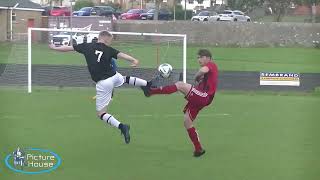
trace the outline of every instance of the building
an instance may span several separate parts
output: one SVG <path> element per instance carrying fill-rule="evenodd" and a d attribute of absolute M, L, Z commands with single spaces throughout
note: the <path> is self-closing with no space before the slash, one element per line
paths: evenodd
<path fill-rule="evenodd" d="M 0 32 L 4 32 L 5 33 L 0 33 L 0 41 L 8 41 L 13 40 L 15 36 L 22 35 L 26 36 L 28 27 L 41 27 L 41 15 L 43 10 L 39 4 L 34 3 L 29 0 L 1 0 L 0 3 L 0 21 L 1 23 L 0 28 Z"/>

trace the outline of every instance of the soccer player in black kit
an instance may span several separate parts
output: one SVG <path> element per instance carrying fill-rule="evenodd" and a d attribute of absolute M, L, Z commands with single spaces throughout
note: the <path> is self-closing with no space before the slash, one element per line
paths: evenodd
<path fill-rule="evenodd" d="M 98 41 L 95 43 L 84 43 L 76 45 L 70 46 L 63 46 L 57 47 L 51 44 L 49 46 L 51 49 L 56 50 L 61 52 L 74 51 L 74 50 L 84 55 L 86 60 L 88 69 L 90 73 L 92 79 L 96 84 L 96 106 L 97 116 L 102 120 L 110 125 L 118 128 L 124 136 L 125 142 L 128 144 L 130 141 L 130 133 L 129 135 L 130 126 L 120 122 L 113 116 L 106 111 L 108 105 L 112 97 L 112 92 L 115 87 L 118 87 L 125 83 L 136 86 L 150 86 L 151 84 L 145 80 L 139 78 L 127 76 L 123 76 L 119 73 L 115 71 L 112 66 L 112 58 L 118 59 L 122 59 L 126 60 L 131 63 L 131 67 L 136 67 L 140 61 L 131 56 L 121 52 L 115 49 L 110 46 L 114 37 L 107 31 L 101 31 L 99 34 Z"/>

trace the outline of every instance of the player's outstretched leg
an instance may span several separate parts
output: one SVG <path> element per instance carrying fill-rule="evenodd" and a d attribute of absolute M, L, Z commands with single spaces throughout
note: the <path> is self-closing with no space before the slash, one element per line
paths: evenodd
<path fill-rule="evenodd" d="M 141 88 L 143 92 L 146 97 L 150 97 L 150 87 L 152 86 L 142 86 L 139 88 Z"/>
<path fill-rule="evenodd" d="M 152 81 L 148 81 L 146 86 L 142 86 L 139 88 L 141 88 L 143 92 L 146 97 L 150 97 L 150 89 L 152 86 Z"/>
<path fill-rule="evenodd" d="M 150 84 L 151 82 L 149 82 L 143 79 L 135 77 L 129 76 L 123 76 L 125 81 L 125 83 L 129 84 L 130 85 L 143 87 L 141 86 L 151 86 L 151 84 Z"/>
<path fill-rule="evenodd" d="M 178 91 L 176 84 L 172 84 L 174 85 L 170 85 L 162 87 L 163 86 L 156 88 L 152 88 L 147 86 L 145 87 L 141 87 L 141 88 L 143 91 L 146 97 L 150 97 L 151 95 L 158 94 L 170 94 L 174 93 Z"/>

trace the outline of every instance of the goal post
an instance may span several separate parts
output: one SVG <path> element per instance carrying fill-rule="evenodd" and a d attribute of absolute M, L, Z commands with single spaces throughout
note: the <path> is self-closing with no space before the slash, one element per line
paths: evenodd
<path fill-rule="evenodd" d="M 116 32 L 110 31 L 111 34 L 115 35 L 114 41 L 112 46 L 118 49 L 117 45 L 124 50 L 133 50 L 128 54 L 134 53 L 134 51 L 143 51 L 139 53 L 144 55 L 152 53 L 149 47 L 157 49 L 156 53 L 160 52 L 160 54 L 153 56 L 146 56 L 146 58 L 155 58 L 156 63 L 168 63 L 173 65 L 174 69 L 180 70 L 183 75 L 183 81 L 186 82 L 186 70 L 187 66 L 186 62 L 187 54 L 187 34 L 174 34 L 152 33 L 130 32 Z M 27 58 L 28 58 L 27 64 L 28 70 L 28 93 L 32 93 L 33 73 L 33 55 L 34 47 L 33 49 L 34 35 L 36 33 L 45 33 L 52 35 L 48 35 L 47 43 L 53 43 L 53 39 L 55 38 L 52 34 L 68 33 L 70 34 L 70 39 L 74 42 L 73 34 L 85 34 L 85 39 L 81 39 L 84 43 L 91 40 L 88 34 L 97 34 L 101 31 L 95 31 L 67 29 L 34 28 L 28 28 L 28 39 L 27 43 L 28 54 Z M 138 50 L 134 47 L 140 45 L 138 44 L 143 44 Z M 151 68 L 155 70 L 156 68 L 154 64 Z M 77 41 L 83 37 L 84 36 L 79 36 Z M 67 41 L 62 44 L 62 45 L 66 45 Z M 162 59 L 157 59 L 156 61 L 157 56 Z M 142 57 L 137 59 L 142 60 Z M 138 56 L 133 55 L 134 58 Z"/>

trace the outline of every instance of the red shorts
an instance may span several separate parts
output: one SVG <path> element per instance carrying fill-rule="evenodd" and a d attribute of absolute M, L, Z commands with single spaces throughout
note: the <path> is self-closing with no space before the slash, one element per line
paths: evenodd
<path fill-rule="evenodd" d="M 203 107 L 207 106 L 212 102 L 214 95 L 209 95 L 205 92 L 200 91 L 193 87 L 192 87 L 188 93 L 185 97 L 185 98 L 188 101 L 183 111 L 185 114 L 186 112 L 188 113 L 191 120 L 194 121 L 196 118 L 199 112 Z"/>

